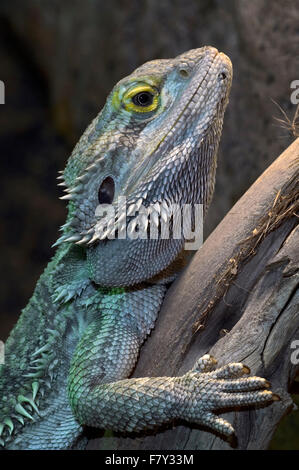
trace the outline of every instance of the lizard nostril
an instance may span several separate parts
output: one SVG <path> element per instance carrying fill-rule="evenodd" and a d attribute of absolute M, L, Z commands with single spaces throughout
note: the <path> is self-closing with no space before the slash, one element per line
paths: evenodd
<path fill-rule="evenodd" d="M 179 75 L 180 73 L 181 77 L 186 78 L 188 78 L 190 73 L 188 69 L 187 71 L 187 69 L 182 67 L 182 68 L 179 69 Z"/>
<path fill-rule="evenodd" d="M 98 198 L 99 204 L 111 204 L 113 200 L 115 191 L 115 186 L 114 181 L 112 177 L 108 176 L 102 182 L 99 188 L 98 194 Z"/>
<path fill-rule="evenodd" d="M 220 72 L 218 76 L 221 80 L 225 80 L 227 76 L 226 73 L 222 72 L 221 73 Z"/>

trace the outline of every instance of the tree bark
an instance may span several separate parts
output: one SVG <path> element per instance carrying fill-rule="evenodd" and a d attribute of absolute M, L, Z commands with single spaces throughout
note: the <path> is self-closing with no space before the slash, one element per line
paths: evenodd
<path fill-rule="evenodd" d="M 225 413 L 224 417 L 232 423 L 237 434 L 237 449 L 266 449 L 281 418 L 292 410 L 293 404 L 289 391 L 299 369 L 299 355 L 294 348 L 299 339 L 299 231 L 298 227 L 299 205 L 299 139 L 296 139 L 259 178 L 235 205 L 205 242 L 182 274 L 171 286 L 164 301 L 155 329 L 143 347 L 133 377 L 173 375 L 181 375 L 191 368 L 197 358 L 208 352 L 217 358 L 219 365 L 237 361 L 243 362 L 250 367 L 252 374 L 265 377 L 271 382 L 273 390 L 280 395 L 282 400 L 264 408 L 251 408 Z M 127 437 L 120 436 L 106 437 L 90 441 L 88 448 L 141 450 L 139 449 L 163 450 L 230 449 L 232 445 L 210 432 L 182 423 L 172 428 L 164 428 L 154 435 Z"/>

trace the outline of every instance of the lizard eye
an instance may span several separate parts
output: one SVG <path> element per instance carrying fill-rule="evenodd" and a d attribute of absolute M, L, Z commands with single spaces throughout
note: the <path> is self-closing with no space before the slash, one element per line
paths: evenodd
<path fill-rule="evenodd" d="M 143 91 L 143 92 L 138 93 L 132 97 L 132 102 L 137 106 L 149 106 L 153 103 L 154 95 L 151 93 L 147 91 Z"/>
<path fill-rule="evenodd" d="M 156 110 L 159 104 L 159 93 L 157 89 L 147 84 L 139 84 L 126 92 L 123 98 L 124 107 L 128 111 L 133 111 L 136 113 L 146 113 L 151 112 Z"/>

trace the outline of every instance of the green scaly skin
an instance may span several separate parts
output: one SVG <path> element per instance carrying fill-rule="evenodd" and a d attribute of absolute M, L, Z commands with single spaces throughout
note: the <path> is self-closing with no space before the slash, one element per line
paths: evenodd
<path fill-rule="evenodd" d="M 103 220 L 95 214 L 97 206 L 108 202 L 117 208 L 117 197 L 126 196 L 128 220 L 118 219 L 118 228 L 134 223 L 140 205 L 151 208 L 150 227 L 158 227 L 170 204 L 203 204 L 205 214 L 214 190 L 217 151 L 232 78 L 230 59 L 210 46 L 189 51 L 173 59 L 148 62 L 118 83 L 111 92 L 103 109 L 87 129 L 74 150 L 60 179 L 66 191 L 69 212 L 55 255 L 38 281 L 33 295 L 6 343 L 6 363 L 0 367 L 0 444 L 7 449 L 66 449 L 77 444 L 84 425 L 126 432 L 153 429 L 162 424 L 181 419 L 191 423 L 202 424 L 229 437 L 233 435 L 232 425 L 213 413 L 220 408 L 244 405 L 269 404 L 275 399 L 266 380 L 258 377 L 242 377 L 250 371 L 243 365 L 237 362 L 217 369 L 215 360 L 209 355 L 203 356 L 188 373 L 180 377 L 169 377 L 129 379 L 136 362 L 141 345 L 153 327 L 169 281 L 174 278 L 184 262 L 184 238 L 161 240 L 159 233 L 157 239 L 109 239 L 116 222 L 112 218 L 102 233 Z"/>

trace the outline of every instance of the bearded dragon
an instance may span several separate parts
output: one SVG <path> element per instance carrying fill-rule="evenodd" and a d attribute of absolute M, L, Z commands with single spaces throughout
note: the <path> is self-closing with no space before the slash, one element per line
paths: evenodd
<path fill-rule="evenodd" d="M 171 204 L 201 204 L 205 215 L 213 194 L 218 146 L 232 79 L 232 66 L 228 57 L 213 47 L 203 47 L 184 53 L 173 59 L 147 62 L 115 85 L 102 110 L 89 126 L 75 147 L 59 179 L 66 192 L 62 199 L 68 200 L 68 217 L 61 236 L 56 243 L 57 251 L 38 281 L 33 295 L 5 344 L 5 364 L 0 367 L 0 445 L 8 449 L 64 449 L 74 447 L 85 425 L 125 433 L 153 430 L 166 423 L 180 421 L 204 425 L 228 438 L 234 434 L 233 426 L 214 411 L 243 405 L 271 404 L 278 397 L 269 390 L 269 383 L 263 378 L 248 376 L 249 369 L 241 363 L 233 363 L 217 368 L 215 359 L 206 353 L 187 374 L 176 377 L 129 378 L 136 363 L 141 345 L 154 326 L 167 286 L 184 264 L 184 237 L 163 239 L 159 228 Z M 143 215 L 143 229 L 156 228 L 157 237 L 119 236 L 130 225 L 132 234 L 136 233 L 136 216 L 141 206 L 150 209 L 150 220 Z M 97 215 L 97 208 L 108 210 L 108 206 L 115 208 L 115 218 Z M 125 217 L 119 211 L 117 202 L 121 196 L 127 201 Z"/>

